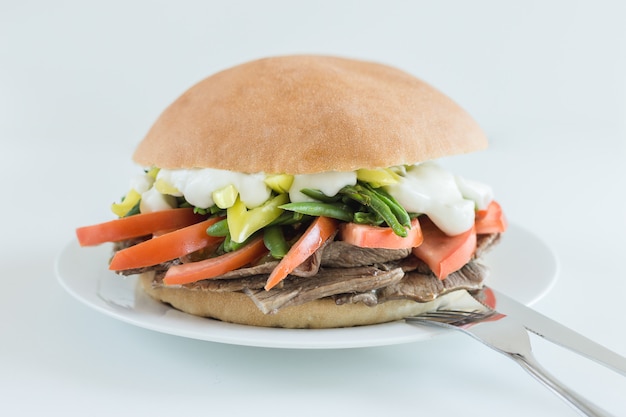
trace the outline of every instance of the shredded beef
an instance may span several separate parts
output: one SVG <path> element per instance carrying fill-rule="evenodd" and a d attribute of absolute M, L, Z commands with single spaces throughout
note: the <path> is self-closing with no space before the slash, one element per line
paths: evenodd
<path fill-rule="evenodd" d="M 184 285 L 188 289 L 216 292 L 244 292 L 267 315 L 287 306 L 299 305 L 319 298 L 331 297 L 337 304 L 360 303 L 371 306 L 391 300 L 406 299 L 422 302 L 427 302 L 452 291 L 460 289 L 479 290 L 488 272 L 486 267 L 474 260 L 443 280 L 437 279 L 424 262 L 412 255 L 410 250 L 373 249 L 356 247 L 341 241 L 331 241 L 309 258 L 277 286 L 268 291 L 264 289 L 267 278 L 279 261 L 272 261 L 231 271 L 218 277 Z M 154 287 L 163 286 L 162 279 L 169 267 L 183 263 L 179 258 L 155 266 L 118 272 L 127 275 L 155 271 Z M 500 234 L 478 235 L 475 260 L 488 251 L 500 239 Z"/>
<path fill-rule="evenodd" d="M 337 305 L 349 304 L 353 304 L 361 302 L 368 306 L 375 306 L 378 302 L 378 296 L 376 290 L 371 290 L 371 291 L 359 293 L 350 293 L 340 294 L 333 297 Z"/>
<path fill-rule="evenodd" d="M 244 289 L 244 291 L 265 314 L 276 312 L 281 308 L 288 306 L 298 305 L 318 299 L 348 292 L 363 292 L 380 288 L 401 280 L 405 273 L 399 268 L 388 271 L 383 270 L 373 267 L 356 267 L 354 268 L 338 268 L 320 269 L 317 275 L 313 278 L 294 277 L 284 281 L 283 288 L 273 288 L 268 291 L 262 289 L 258 290 Z"/>
<path fill-rule="evenodd" d="M 352 245 L 342 241 L 332 241 L 323 249 L 321 257 L 321 266 L 328 267 L 347 268 L 354 267 L 372 265 L 406 258 L 410 253 L 410 249 L 391 249 L 369 248 L 364 248 Z"/>
<path fill-rule="evenodd" d="M 476 262 L 470 262 L 461 269 L 451 274 L 443 280 L 438 279 L 432 273 L 424 274 L 416 271 L 408 272 L 400 282 L 382 288 L 378 293 L 378 301 L 382 303 L 389 300 L 400 299 L 409 299 L 420 302 L 426 302 L 431 301 L 442 295 L 458 289 L 475 290 L 480 289 L 488 271 L 486 267 Z"/>
<path fill-rule="evenodd" d="M 474 255 L 474 259 L 480 258 L 491 250 L 499 241 L 501 237 L 501 233 L 492 233 L 490 234 L 481 234 L 477 235 L 477 246 Z"/>
<path fill-rule="evenodd" d="M 116 271 L 117 274 L 126 276 L 139 274 L 147 272 L 151 272 L 153 271 L 157 273 L 159 272 L 163 272 L 167 271 L 170 267 L 182 264 L 181 260 L 177 258 L 157 265 L 139 268 L 131 269 Z"/>

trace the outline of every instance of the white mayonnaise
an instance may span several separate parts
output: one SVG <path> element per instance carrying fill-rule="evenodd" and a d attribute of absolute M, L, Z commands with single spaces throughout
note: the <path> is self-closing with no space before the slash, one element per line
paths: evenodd
<path fill-rule="evenodd" d="M 131 180 L 130 184 L 130 188 L 141 194 L 149 190 L 153 186 L 154 182 L 154 178 L 145 173 L 137 175 Z"/>
<path fill-rule="evenodd" d="M 426 214 L 443 231 L 449 235 L 457 235 L 470 229 L 474 223 L 475 209 L 485 209 L 493 199 L 492 189 L 484 184 L 454 175 L 433 162 L 427 162 L 410 166 L 391 167 L 399 175 L 399 182 L 383 187 L 409 212 Z M 179 169 L 175 170 L 161 169 L 156 177 L 156 184 L 163 180 L 168 186 L 168 195 L 160 194 L 147 178 L 135 179 L 135 186 L 142 191 L 141 212 L 175 207 L 175 196 L 183 196 L 191 204 L 200 208 L 208 208 L 214 205 L 212 193 L 232 184 L 237 189 L 241 201 L 249 208 L 258 207 L 271 197 L 271 189 L 264 183 L 265 173 L 248 174 L 208 168 L 206 169 Z M 326 172 L 314 174 L 296 175 L 288 192 L 291 202 L 304 202 L 313 200 L 299 191 L 305 188 L 319 190 L 329 196 L 335 196 L 345 185 L 355 185 L 357 181 L 357 172 Z"/>
<path fill-rule="evenodd" d="M 476 200 L 480 201 L 482 207 L 489 198 L 490 190 L 481 184 L 462 180 L 457 181 L 454 175 L 432 162 L 428 162 L 407 167 L 405 176 L 400 177 L 400 182 L 383 187 L 409 212 L 422 213 L 428 215 L 438 228 L 448 235 L 457 235 L 470 229 L 473 225 L 475 216 Z M 460 189 L 458 182 L 462 183 L 463 193 Z"/>
<path fill-rule="evenodd" d="M 165 210 L 177 207 L 176 206 L 176 201 L 174 197 L 169 195 L 164 195 L 160 193 L 154 188 L 151 188 L 141 194 L 141 198 L 139 207 L 141 213 L 147 213 Z"/>
<path fill-rule="evenodd" d="M 486 209 L 494 198 L 493 192 L 491 187 L 485 184 L 472 180 L 467 179 L 459 176 L 454 177 L 459 190 L 464 198 L 474 201 L 477 210 L 482 210 Z"/>
<path fill-rule="evenodd" d="M 299 202 L 316 201 L 299 191 L 306 188 L 319 190 L 329 197 L 335 196 L 345 185 L 355 185 L 357 181 L 357 177 L 356 172 L 325 172 L 323 173 L 295 175 L 293 182 L 289 191 L 290 202 Z"/>
<path fill-rule="evenodd" d="M 157 176 L 157 181 L 162 180 L 174 187 L 181 192 L 176 196 L 184 196 L 189 203 L 200 208 L 208 208 L 214 205 L 212 193 L 229 185 L 233 185 L 238 190 L 241 201 L 249 208 L 257 207 L 267 201 L 272 191 L 264 182 L 265 174 L 261 173 L 253 174 L 247 174 L 224 170 L 206 168 L 204 169 L 183 169 L 173 170 L 161 169 Z"/>

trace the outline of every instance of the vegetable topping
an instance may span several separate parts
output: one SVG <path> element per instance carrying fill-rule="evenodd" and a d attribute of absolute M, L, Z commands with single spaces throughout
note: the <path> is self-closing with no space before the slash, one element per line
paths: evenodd
<path fill-rule="evenodd" d="M 120 218 L 101 224 L 78 228 L 76 232 L 80 244 L 84 246 L 142 238 L 141 242 L 117 251 L 110 263 L 110 269 L 117 271 L 134 270 L 189 256 L 195 261 L 169 267 L 163 281 L 167 285 L 181 285 L 218 276 L 230 271 L 270 260 L 277 260 L 277 265 L 270 274 L 265 286 L 266 290 L 272 289 L 329 240 L 336 239 L 362 248 L 411 249 L 414 255 L 424 261 L 438 278 L 443 279 L 470 261 L 476 247 L 476 234 L 500 233 L 506 230 L 507 223 L 499 204 L 491 198 L 489 189 L 484 185 L 454 177 L 431 164 L 423 168 L 399 167 L 371 170 L 362 169 L 352 173 L 332 173 L 293 176 L 284 174 L 263 176 L 256 174 L 248 180 L 247 174 L 236 174 L 232 183 L 217 170 L 202 170 L 201 184 L 216 184 L 201 193 L 198 183 L 184 182 L 196 174 L 152 169 L 145 176 L 147 185 L 133 187 L 121 201 L 113 205 L 112 210 Z M 464 219 L 450 228 L 440 226 L 442 212 L 429 212 L 439 207 L 452 216 L 469 205 L 473 208 L 469 227 L 459 231 L 457 225 L 467 223 Z M 168 204 L 180 207 L 140 213 L 143 209 L 142 196 L 147 193 L 167 196 Z M 315 187 L 322 178 L 337 182 L 321 188 Z M 195 205 L 186 198 L 193 189 L 193 201 L 211 203 L 203 206 Z M 260 193 L 253 191 L 252 185 L 263 188 Z M 406 191 L 407 187 L 413 187 L 406 196 L 397 193 Z M 431 200 L 440 197 L 442 201 Z"/>

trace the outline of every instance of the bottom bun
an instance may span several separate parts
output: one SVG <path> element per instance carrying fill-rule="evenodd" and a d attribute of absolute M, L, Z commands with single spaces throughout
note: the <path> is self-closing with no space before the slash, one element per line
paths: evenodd
<path fill-rule="evenodd" d="M 154 273 L 145 273 L 140 275 L 140 282 L 145 292 L 155 299 L 166 303 L 179 310 L 193 315 L 211 318 L 232 323 L 264 327 L 301 328 L 327 328 L 350 327 L 383 323 L 402 319 L 456 303 L 466 292 L 462 290 L 452 292 L 427 303 L 421 303 L 410 300 L 394 300 L 371 306 L 360 303 L 338 305 L 330 298 L 320 299 L 300 305 L 286 307 L 273 314 L 263 314 L 248 296 L 240 292 L 214 292 L 177 287 L 173 288 L 152 286 Z"/>

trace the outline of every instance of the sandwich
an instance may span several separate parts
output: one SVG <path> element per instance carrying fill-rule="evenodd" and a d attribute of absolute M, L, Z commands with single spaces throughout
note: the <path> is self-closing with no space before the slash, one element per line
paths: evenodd
<path fill-rule="evenodd" d="M 217 72 L 192 86 L 164 110 L 137 147 L 132 159 L 142 168 L 123 197 L 112 205 L 115 219 L 75 230 L 81 246 L 113 242 L 109 268 L 121 275 L 137 275 L 140 288 L 155 299 L 190 314 L 243 325 L 294 328 L 326 328 L 368 325 L 398 320 L 453 303 L 462 291 L 479 291 L 488 273 L 480 258 L 498 242 L 508 223 L 489 186 L 445 170 L 437 159 L 487 148 L 486 135 L 466 111 L 438 90 L 407 72 L 379 63 L 337 57 L 296 55 L 259 59 Z"/>

